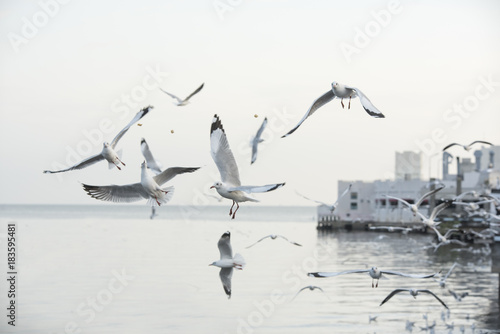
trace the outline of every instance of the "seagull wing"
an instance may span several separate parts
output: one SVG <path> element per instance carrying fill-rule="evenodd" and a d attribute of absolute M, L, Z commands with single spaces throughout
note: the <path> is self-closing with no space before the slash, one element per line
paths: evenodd
<path fill-rule="evenodd" d="M 157 175 L 161 173 L 161 170 L 158 164 L 154 158 L 145 139 L 143 137 L 141 140 L 141 151 L 147 163 L 147 166 Z"/>
<path fill-rule="evenodd" d="M 266 127 L 268 120 L 267 122 L 267 117 L 266 117 L 263 122 L 252 142 L 252 156 L 251 163 L 253 164 L 255 161 L 257 157 L 258 145 L 261 139 L 260 138 L 265 127 Z"/>
<path fill-rule="evenodd" d="M 335 98 L 335 96 L 332 89 L 328 91 L 314 101 L 307 112 L 295 127 L 286 134 L 281 137 L 283 138 L 287 136 L 288 136 L 298 129 L 298 127 L 310 116 L 318 109 L 326 104 Z"/>
<path fill-rule="evenodd" d="M 409 274 L 393 271 L 391 271 L 381 270 L 382 274 L 396 275 L 404 277 L 415 278 L 430 278 L 434 277 L 440 273 L 436 273 L 425 275 Z"/>
<path fill-rule="evenodd" d="M 417 290 L 418 292 L 425 293 L 429 294 L 435 297 L 444 307 L 448 309 L 448 306 L 435 294 L 431 291 L 427 289 L 422 289 L 424 290 Z"/>
<path fill-rule="evenodd" d="M 369 272 L 368 268 L 363 270 L 353 270 L 338 272 L 318 272 L 308 273 L 308 276 L 311 277 L 317 277 L 322 278 L 329 277 L 333 277 L 345 274 L 358 273 L 362 273 Z"/>
<path fill-rule="evenodd" d="M 160 90 L 168 95 L 172 98 L 177 100 L 179 102 L 177 103 L 182 103 L 183 101 L 183 100 L 176 96 L 166 91 L 161 88 L 160 89 Z"/>
<path fill-rule="evenodd" d="M 92 197 L 96 199 L 104 201 L 119 202 L 132 202 L 140 200 L 149 198 L 148 194 L 140 183 L 134 183 L 136 184 L 122 185 L 96 186 L 83 184 L 82 185 L 87 194 Z"/>
<path fill-rule="evenodd" d="M 165 170 L 159 174 L 153 177 L 154 181 L 160 186 L 167 182 L 176 176 L 180 174 L 189 173 L 191 173 L 199 169 L 201 167 L 172 167 Z"/>
<path fill-rule="evenodd" d="M 441 211 L 448 207 L 451 203 L 449 202 L 444 202 L 434 208 L 429 219 L 433 221 L 439 214 Z"/>
<path fill-rule="evenodd" d="M 352 184 L 349 184 L 349 185 L 340 196 L 334 204 L 334 207 L 338 207 L 337 206 L 340 200 L 341 199 L 349 192 L 352 186 Z"/>
<path fill-rule="evenodd" d="M 151 105 L 140 110 L 128 124 L 117 134 L 110 144 L 112 148 L 116 148 L 115 147 L 118 142 L 122 137 L 129 129 L 131 126 L 137 122 L 143 117 L 153 108 Z"/>
<path fill-rule="evenodd" d="M 56 171 L 44 170 L 43 173 L 59 173 L 74 170 L 79 170 L 85 168 L 102 160 L 104 160 L 104 157 L 103 157 L 100 152 L 99 154 L 92 156 L 73 166 L 65 169 Z"/>
<path fill-rule="evenodd" d="M 418 208 L 419 207 L 425 198 L 432 195 L 436 193 L 444 188 L 444 186 L 441 186 L 424 194 L 415 204 Z"/>
<path fill-rule="evenodd" d="M 377 118 L 385 118 L 385 116 L 377 109 L 363 92 L 357 88 L 353 87 L 346 86 L 346 87 L 354 90 L 359 98 L 362 105 L 366 112 L 371 116 Z"/>
<path fill-rule="evenodd" d="M 268 236 L 263 237 L 254 243 L 247 247 L 245 248 L 249 248 L 260 242 L 265 239 L 271 237 L 271 235 L 266 235 Z"/>
<path fill-rule="evenodd" d="M 219 275 L 221 281 L 225 292 L 229 299 L 231 296 L 231 281 L 233 270 L 233 268 L 221 268 Z"/>
<path fill-rule="evenodd" d="M 241 185 L 238 168 L 234 157 L 231 150 L 224 130 L 221 122 L 218 116 L 214 115 L 210 131 L 211 153 L 213 159 L 220 173 L 222 182 L 235 186 L 239 186 Z"/>
<path fill-rule="evenodd" d="M 196 94 L 201 91 L 204 86 L 204 83 L 202 83 L 200 87 L 199 87 L 192 93 L 184 99 L 184 101 L 188 101 L 190 98 Z"/>
<path fill-rule="evenodd" d="M 492 146 L 493 144 L 489 142 L 485 141 L 481 141 L 479 140 L 477 141 L 473 141 L 470 145 L 469 143 L 469 147 L 476 143 L 481 143 L 486 144 Z"/>
<path fill-rule="evenodd" d="M 218 246 L 220 254 L 220 258 L 223 259 L 232 259 L 233 255 L 232 254 L 232 248 L 230 242 L 230 233 L 226 231 L 221 237 L 218 242 Z"/>
<path fill-rule="evenodd" d="M 383 305 L 385 303 L 395 295 L 401 292 L 409 291 L 409 289 L 407 289 L 399 288 L 394 290 L 383 300 L 379 306 Z"/>
<path fill-rule="evenodd" d="M 303 195 L 296 191 L 297 194 L 302 197 L 306 199 L 307 200 L 312 201 L 319 204 L 327 206 L 331 206 L 331 205 L 320 201 L 309 198 Z"/>
<path fill-rule="evenodd" d="M 298 246 L 302 246 L 302 245 L 297 243 L 293 241 L 291 241 L 287 238 L 281 235 L 277 235 L 277 237 L 279 237 L 287 241 L 288 242 Z"/>
<path fill-rule="evenodd" d="M 248 193 L 259 193 L 272 191 L 277 189 L 280 188 L 286 184 L 284 183 L 281 183 L 277 184 L 271 184 L 260 186 L 241 186 L 229 188 L 228 189 L 229 192 L 238 191 L 242 191 Z"/>
<path fill-rule="evenodd" d="M 410 208 L 411 208 L 411 204 L 410 204 L 406 201 L 405 200 L 400 198 L 387 195 L 383 195 L 386 197 L 392 199 L 394 199 L 400 202 L 406 206 Z"/>
<path fill-rule="evenodd" d="M 456 143 L 452 143 L 448 145 L 441 150 L 444 151 L 451 147 L 456 145 L 460 146 L 464 146 L 463 145 Z"/>

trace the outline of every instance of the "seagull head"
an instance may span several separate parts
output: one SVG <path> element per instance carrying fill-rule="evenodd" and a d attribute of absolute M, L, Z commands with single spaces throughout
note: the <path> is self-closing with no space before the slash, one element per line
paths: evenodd
<path fill-rule="evenodd" d="M 222 184 L 221 182 L 215 182 L 210 188 L 210 189 L 214 188 L 217 189 L 221 188 Z"/>
<path fill-rule="evenodd" d="M 147 168 L 147 164 L 145 160 L 141 163 L 141 167 L 142 169 Z"/>
<path fill-rule="evenodd" d="M 107 148 L 111 145 L 107 142 L 104 142 L 103 145 L 104 148 Z"/>
<path fill-rule="evenodd" d="M 339 83 L 335 81 L 333 82 L 332 82 L 331 86 L 332 84 L 332 88 L 336 88 L 339 87 Z"/>

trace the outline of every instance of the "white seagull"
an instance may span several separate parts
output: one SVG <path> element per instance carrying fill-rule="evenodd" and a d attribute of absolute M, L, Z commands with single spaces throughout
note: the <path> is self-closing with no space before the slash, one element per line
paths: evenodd
<path fill-rule="evenodd" d="M 224 233 L 221 237 L 218 242 L 218 246 L 220 254 L 220 260 L 215 261 L 208 266 L 216 266 L 221 268 L 219 274 L 224 290 L 228 297 L 228 300 L 231 296 L 231 280 L 233 271 L 233 267 L 237 269 L 242 270 L 246 263 L 242 256 L 239 254 L 235 254 L 233 258 L 232 248 L 230 242 L 230 231 Z"/>
<path fill-rule="evenodd" d="M 184 99 L 180 99 L 180 98 L 166 91 L 161 88 L 159 89 L 168 95 L 172 98 L 178 101 L 173 103 L 177 105 L 178 106 L 184 106 L 190 103 L 189 99 L 202 90 L 204 83 L 199 87 L 192 93 Z"/>
<path fill-rule="evenodd" d="M 380 306 L 387 302 L 390 299 L 395 295 L 402 292 L 409 292 L 411 296 L 413 296 L 416 300 L 416 296 L 420 293 L 425 293 L 429 294 L 433 296 L 448 310 L 448 306 L 436 295 L 431 291 L 426 289 L 422 289 L 402 288 L 401 288 L 393 290 L 381 303 Z"/>
<path fill-rule="evenodd" d="M 129 123 L 114 138 L 111 143 L 104 142 L 102 151 L 98 154 L 90 157 L 79 163 L 73 166 L 63 170 L 53 171 L 45 170 L 44 173 L 59 173 L 74 170 L 79 170 L 85 168 L 102 160 L 107 160 L 109 168 L 115 166 L 120 170 L 122 169 L 117 165 L 120 163 L 124 166 L 126 165 L 120 160 L 119 155 L 115 150 L 115 148 L 118 142 L 129 129 L 133 124 L 137 122 L 149 112 L 154 106 L 148 106 L 139 111 Z"/>
<path fill-rule="evenodd" d="M 468 292 L 464 292 L 459 294 L 452 290 L 448 289 L 448 292 L 459 302 L 461 302 L 463 298 L 464 298 L 470 294 Z"/>
<path fill-rule="evenodd" d="M 424 194 L 415 204 L 411 204 L 409 203 L 405 200 L 397 197 L 385 195 L 384 196 L 388 198 L 394 199 L 400 202 L 406 206 L 406 207 L 410 208 L 415 217 L 418 211 L 418 208 L 427 197 L 432 195 L 436 193 L 444 188 L 444 184 L 443 186 L 439 187 Z"/>
<path fill-rule="evenodd" d="M 239 208 L 239 202 L 243 202 L 248 201 L 257 202 L 259 201 L 249 196 L 250 193 L 268 192 L 282 187 L 286 183 L 271 184 L 260 186 L 241 186 L 238 168 L 234 157 L 231 150 L 224 130 L 221 122 L 218 116 L 214 115 L 210 130 L 211 152 L 212 157 L 219 171 L 222 182 L 216 182 L 211 188 L 215 188 L 219 195 L 233 201 L 229 214 L 234 220 L 236 212 Z M 232 209 L 236 203 L 237 207 L 233 214 Z"/>
<path fill-rule="evenodd" d="M 161 173 L 161 164 L 155 160 L 145 139 L 143 137 L 141 140 L 141 151 L 143 155 L 146 160 L 147 166 L 155 175 L 157 175 Z"/>
<path fill-rule="evenodd" d="M 468 145 L 464 145 L 457 143 L 452 143 L 443 148 L 443 152 L 444 151 L 453 146 L 457 145 L 463 147 L 465 151 L 470 151 L 472 145 L 476 143 L 480 143 L 485 144 L 492 146 L 493 144 L 489 142 L 485 141 L 477 140 L 478 141 L 474 141 Z"/>
<path fill-rule="evenodd" d="M 450 205 L 451 205 L 451 202 L 444 202 L 434 208 L 429 217 L 429 218 L 426 217 L 418 211 L 417 212 L 417 213 L 420 217 L 422 219 L 422 223 L 428 227 L 434 227 L 440 224 L 440 222 L 436 222 L 435 220 L 439 213 Z"/>
<path fill-rule="evenodd" d="M 366 112 L 371 116 L 377 118 L 383 118 L 385 117 L 371 102 L 360 90 L 354 87 L 343 85 L 337 82 L 333 82 L 331 85 L 332 88 L 327 92 L 315 100 L 307 112 L 295 127 L 286 134 L 281 137 L 283 138 L 288 136 L 294 132 L 303 122 L 317 110 L 326 104 L 331 101 L 336 97 L 341 99 L 342 108 L 344 109 L 343 98 L 349 98 L 349 102 L 348 109 L 350 109 L 350 102 L 351 98 L 359 97 L 362 105 Z"/>
<path fill-rule="evenodd" d="M 252 140 L 251 143 L 252 148 L 252 152 L 251 165 L 255 162 L 257 158 L 258 144 L 264 140 L 260 138 L 266 126 L 268 121 L 266 117 L 262 123 L 255 136 Z"/>
<path fill-rule="evenodd" d="M 340 196 L 335 203 L 331 204 L 330 204 L 320 201 L 312 199 L 309 198 L 301 194 L 296 191 L 297 194 L 302 197 L 310 201 L 312 201 L 325 206 L 329 209 L 331 213 L 333 213 L 337 207 L 339 202 L 350 190 L 352 186 L 352 184 L 349 184 L 349 185 Z"/>
<path fill-rule="evenodd" d="M 368 273 L 372 279 L 372 287 L 378 287 L 378 282 L 381 277 L 383 277 L 383 274 L 391 275 L 395 275 L 404 277 L 415 278 L 430 278 L 434 277 L 440 273 L 436 273 L 425 275 L 408 274 L 394 271 L 381 270 L 376 267 L 373 267 L 369 269 L 351 270 L 340 272 L 318 272 L 308 273 L 308 276 L 313 277 L 317 277 L 321 278 L 339 276 L 339 275 L 355 273 Z M 376 285 L 374 285 L 374 280 L 376 280 Z"/>
<path fill-rule="evenodd" d="M 298 294 L 304 290 L 310 289 L 308 290 L 312 291 L 316 289 L 324 293 L 324 291 L 321 287 L 317 286 L 314 286 L 311 285 L 304 287 L 300 289 L 292 299 L 292 301 L 296 298 Z M 328 299 L 328 296 L 327 297 Z"/>
<path fill-rule="evenodd" d="M 285 237 L 281 235 L 273 234 L 271 234 L 264 237 L 263 237 L 256 242 L 251 245 L 245 248 L 249 248 L 253 246 L 258 243 L 267 238 L 272 238 L 270 239 L 274 240 L 279 237 L 285 240 L 294 245 L 298 246 L 302 246 L 302 245 L 293 241 L 291 241 Z"/>
<path fill-rule="evenodd" d="M 439 286 L 442 288 L 445 288 L 447 279 L 450 275 L 453 270 L 457 265 L 459 263 L 455 262 L 454 263 L 449 270 L 444 276 L 440 278 L 439 282 Z"/>
<path fill-rule="evenodd" d="M 142 199 L 147 199 L 149 205 L 158 205 L 165 204 L 172 198 L 174 190 L 173 186 L 165 188 L 161 188 L 161 186 L 179 174 L 187 173 L 191 173 L 199 169 L 199 167 L 172 167 L 153 177 L 148 172 L 147 163 L 144 161 L 141 165 L 141 181 L 138 183 L 123 185 L 96 186 L 84 184 L 82 186 L 89 196 L 102 201 L 123 202 L 131 202 L 138 201 Z"/>
<path fill-rule="evenodd" d="M 457 229 L 449 229 L 443 236 L 434 226 L 430 226 L 435 232 L 438 238 L 438 244 L 434 246 L 434 252 L 436 252 L 439 247 L 446 245 L 453 244 L 451 243 L 456 244 L 462 246 L 467 246 L 467 243 L 454 239 L 449 239 L 452 233 L 459 232 L 459 230 Z"/>

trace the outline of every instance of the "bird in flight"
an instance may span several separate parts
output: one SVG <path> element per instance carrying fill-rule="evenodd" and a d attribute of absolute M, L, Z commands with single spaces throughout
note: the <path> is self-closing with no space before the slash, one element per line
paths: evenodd
<path fill-rule="evenodd" d="M 204 86 L 204 83 L 193 92 L 184 99 L 180 99 L 180 98 L 160 88 L 160 90 L 168 95 L 173 99 L 175 100 L 174 104 L 175 104 L 178 106 L 184 106 L 190 103 L 189 99 L 193 97 L 193 96 L 201 91 Z"/>
<path fill-rule="evenodd" d="M 98 162 L 102 160 L 107 160 L 110 169 L 115 166 L 120 170 L 119 162 L 124 166 L 126 165 L 120 160 L 119 155 L 115 150 L 115 148 L 118 142 L 129 129 L 131 126 L 137 122 L 149 112 L 154 106 L 148 106 L 139 111 L 134 117 L 114 138 L 111 143 L 105 142 L 103 144 L 103 148 L 100 153 L 90 157 L 75 165 L 65 169 L 55 171 L 45 170 L 44 173 L 59 173 L 74 170 L 79 170 L 85 168 Z"/>
<path fill-rule="evenodd" d="M 300 196 L 308 200 L 318 203 L 318 204 L 326 206 L 331 211 L 329 212 L 333 213 L 337 207 L 339 202 L 350 190 L 352 186 L 352 184 L 349 184 L 349 185 L 339 197 L 335 203 L 331 204 L 309 198 L 297 192 L 296 193 Z"/>
<path fill-rule="evenodd" d="M 301 124 L 317 110 L 335 98 L 341 98 L 341 104 L 343 109 L 344 107 L 343 98 L 349 98 L 348 110 L 350 108 L 350 104 L 351 98 L 359 97 L 362 106 L 369 115 L 376 118 L 383 118 L 385 117 L 360 90 L 354 87 L 341 84 L 337 82 L 333 82 L 331 85 L 331 89 L 315 100 L 306 113 L 296 126 L 286 134 L 281 137 L 283 138 L 288 136 L 294 132 Z"/>
<path fill-rule="evenodd" d="M 439 187 L 424 194 L 415 204 L 411 204 L 406 201 L 406 200 L 396 197 L 385 195 L 385 197 L 397 200 L 407 207 L 410 208 L 415 217 L 418 211 L 418 208 L 427 197 L 432 195 L 436 193 L 444 188 L 444 184 L 443 186 Z"/>
<path fill-rule="evenodd" d="M 258 241 L 247 247 L 245 248 L 249 248 L 253 246 L 258 243 L 267 238 L 272 238 L 270 239 L 274 240 L 279 237 L 285 240 L 294 245 L 298 246 L 302 246 L 302 245 L 293 241 L 291 241 L 285 237 L 281 235 L 275 234 L 272 234 L 265 236 L 258 240 Z"/>
<path fill-rule="evenodd" d="M 266 126 L 268 121 L 266 117 L 262 123 L 255 136 L 252 140 L 251 142 L 252 148 L 252 152 L 251 165 L 255 162 L 257 158 L 258 144 L 262 142 L 261 136 Z"/>
<path fill-rule="evenodd" d="M 472 145 L 478 143 L 480 143 L 492 146 L 493 144 L 489 142 L 485 141 L 477 140 L 478 141 L 473 141 L 473 142 L 467 145 L 463 145 L 458 143 L 452 143 L 443 148 L 443 152 L 444 151 L 453 146 L 460 146 L 465 149 L 463 150 L 470 151 Z"/>
<path fill-rule="evenodd" d="M 416 296 L 420 293 L 424 293 L 429 294 L 436 298 L 447 310 L 448 306 L 436 295 L 431 291 L 427 289 L 422 289 L 402 288 L 401 288 L 393 290 L 381 303 L 380 306 L 387 302 L 388 301 L 395 295 L 402 292 L 409 292 L 411 296 L 413 296 L 416 300 Z"/>

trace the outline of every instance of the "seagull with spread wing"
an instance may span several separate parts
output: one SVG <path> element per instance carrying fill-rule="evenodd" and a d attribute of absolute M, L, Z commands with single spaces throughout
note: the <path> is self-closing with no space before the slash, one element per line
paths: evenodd
<path fill-rule="evenodd" d="M 247 247 L 245 248 L 249 248 L 253 246 L 258 243 L 267 238 L 271 238 L 273 240 L 277 239 L 278 237 L 283 239 L 294 245 L 298 246 L 302 246 L 302 245 L 293 241 L 291 241 L 287 238 L 281 235 L 275 234 L 272 234 L 265 236 L 258 240 L 258 241 Z"/>
<path fill-rule="evenodd" d="M 337 207 L 339 202 L 350 190 L 352 186 L 352 184 L 349 184 L 349 185 L 339 197 L 335 203 L 331 204 L 330 204 L 320 201 L 312 199 L 309 198 L 301 194 L 296 191 L 297 194 L 302 197 L 310 201 L 312 201 L 325 206 L 329 209 L 331 213 L 333 213 Z"/>
<path fill-rule="evenodd" d="M 434 246 L 434 252 L 436 252 L 439 247 L 446 245 L 452 244 L 456 244 L 462 246 L 467 246 L 467 243 L 461 241 L 456 239 L 450 239 L 450 237 L 453 233 L 460 232 L 458 229 L 451 229 L 447 230 L 445 234 L 443 235 L 433 226 L 430 227 L 433 229 L 437 236 L 438 240 L 438 244 Z"/>
<path fill-rule="evenodd" d="M 261 136 L 266 126 L 268 121 L 266 117 L 262 123 L 255 136 L 252 140 L 251 143 L 252 148 L 252 152 L 251 165 L 255 162 L 257 158 L 258 144 L 262 142 Z"/>
<path fill-rule="evenodd" d="M 141 151 L 143 155 L 146 160 L 147 166 L 155 175 L 157 175 L 161 173 L 161 165 L 158 161 L 157 162 L 153 156 L 151 151 L 145 139 L 143 137 L 141 140 Z"/>
<path fill-rule="evenodd" d="M 372 279 L 372 287 L 378 287 L 378 283 L 379 279 L 383 277 L 383 274 L 390 275 L 395 275 L 404 277 L 415 278 L 420 278 L 422 279 L 435 277 L 438 273 L 429 274 L 425 275 L 415 274 L 408 274 L 400 272 L 395 271 L 381 270 L 377 267 L 373 267 L 369 269 L 351 270 L 339 272 L 318 272 L 308 273 L 308 276 L 322 278 L 339 276 L 340 275 L 356 273 L 368 273 Z M 376 280 L 376 284 L 374 286 L 374 280 Z"/>
<path fill-rule="evenodd" d="M 448 306 L 436 295 L 431 291 L 427 289 L 422 289 L 402 288 L 401 288 L 393 290 L 381 303 L 380 306 L 387 302 L 388 301 L 395 295 L 402 292 L 409 292 L 411 296 L 413 296 L 416 300 L 416 296 L 420 293 L 424 293 L 429 294 L 436 298 L 447 310 Z"/>
<path fill-rule="evenodd" d="M 296 126 L 286 134 L 282 136 L 282 138 L 288 136 L 294 132 L 301 124 L 317 110 L 335 98 L 341 98 L 341 104 L 343 109 L 344 107 L 343 98 L 349 98 L 349 102 L 348 109 L 350 109 L 350 104 L 351 98 L 359 97 L 362 106 L 369 115 L 376 118 L 383 118 L 385 117 L 360 90 L 354 87 L 341 84 L 337 82 L 333 82 L 331 85 L 332 88 L 327 92 L 315 100 L 306 113 Z"/>
<path fill-rule="evenodd" d="M 453 146 L 461 146 L 464 150 L 469 151 L 472 147 L 473 144 L 480 143 L 492 146 L 493 144 L 489 142 L 485 141 L 477 140 L 478 141 L 473 141 L 473 142 L 467 145 L 463 145 L 458 143 L 452 143 L 443 148 L 442 152 Z"/>
<path fill-rule="evenodd" d="M 45 170 L 44 173 L 59 173 L 74 170 L 79 170 L 85 168 L 102 160 L 107 160 L 109 168 L 116 166 L 120 171 L 119 162 L 124 166 L 126 165 L 120 160 L 119 155 L 115 150 L 115 148 L 118 142 L 129 129 L 131 126 L 137 122 L 149 112 L 154 106 L 148 106 L 139 111 L 129 123 L 129 124 L 118 133 L 112 141 L 111 143 L 105 142 L 103 144 L 103 148 L 101 153 L 95 155 L 90 157 L 79 163 L 71 167 L 61 170 L 55 171 Z"/>
<path fill-rule="evenodd" d="M 189 99 L 193 97 L 193 96 L 201 91 L 204 86 L 204 83 L 199 87 L 192 93 L 184 99 L 180 99 L 180 98 L 160 88 L 160 90 L 168 95 L 173 99 L 177 101 L 173 103 L 177 105 L 178 106 L 184 106 L 190 103 Z"/>
<path fill-rule="evenodd" d="M 235 254 L 233 257 L 232 247 L 230 241 L 230 231 L 224 233 L 221 237 L 218 242 L 218 246 L 220 254 L 220 260 L 215 261 L 208 266 L 216 266 L 220 268 L 219 276 L 222 282 L 223 288 L 229 299 L 231 296 L 232 291 L 231 288 L 231 281 L 233 270 L 233 268 L 240 270 L 242 270 L 246 263 L 244 259 L 240 254 Z"/>
<path fill-rule="evenodd" d="M 249 196 L 252 193 L 259 193 L 272 191 L 282 187 L 285 183 L 270 184 L 262 186 L 242 186 L 240 180 L 238 168 L 221 122 L 218 116 L 214 115 L 210 131 L 211 153 L 213 159 L 219 171 L 222 180 L 214 183 L 210 188 L 215 188 L 219 195 L 233 201 L 229 214 L 234 219 L 235 215 L 239 208 L 239 202 L 243 202 L 248 201 L 257 202 L 259 201 Z M 237 206 L 234 212 L 232 210 L 235 204 Z"/>
<path fill-rule="evenodd" d="M 436 193 L 444 188 L 444 184 L 443 186 L 439 187 L 424 194 L 415 204 L 411 204 L 409 203 L 405 200 L 397 197 L 385 195 L 384 196 L 391 199 L 394 199 L 400 202 L 411 210 L 415 217 L 418 211 L 418 208 L 427 197 L 432 195 Z"/>
<path fill-rule="evenodd" d="M 417 213 L 420 217 L 422 219 L 422 223 L 428 227 L 432 228 L 440 224 L 440 222 L 436 222 L 435 220 L 441 211 L 448 207 L 452 203 L 447 201 L 442 203 L 434 208 L 431 214 L 428 218 L 418 211 L 417 212 Z"/>
<path fill-rule="evenodd" d="M 93 186 L 94 185 L 81 184 L 88 195 L 98 200 L 116 202 L 134 202 L 143 199 L 147 199 L 149 205 L 158 205 L 165 204 L 172 198 L 174 190 L 173 186 L 165 188 L 161 188 L 161 186 L 179 174 L 187 173 L 191 173 L 199 169 L 199 167 L 172 167 L 153 177 L 149 174 L 146 161 L 141 164 L 141 181 L 137 183 L 125 185 Z"/>

